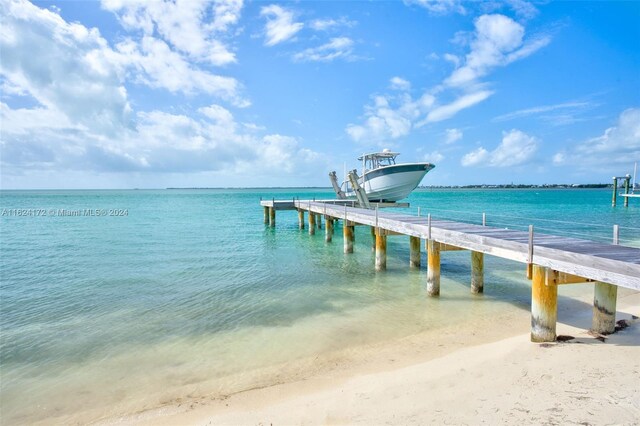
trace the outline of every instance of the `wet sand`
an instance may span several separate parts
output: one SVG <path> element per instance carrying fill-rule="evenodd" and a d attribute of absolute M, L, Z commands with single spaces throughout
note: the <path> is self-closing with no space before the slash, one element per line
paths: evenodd
<path fill-rule="evenodd" d="M 601 341 L 588 333 L 592 315 L 581 300 L 564 304 L 559 313 L 558 334 L 576 337 L 568 342 L 548 344 L 531 344 L 525 323 L 529 314 L 524 311 L 510 318 L 479 319 L 475 327 L 450 327 L 431 336 L 413 336 L 389 346 L 369 347 L 369 360 L 344 355 L 333 360 L 334 368 L 327 366 L 294 381 L 285 380 L 287 366 L 281 366 L 283 382 L 222 397 L 203 396 L 172 401 L 162 407 L 115 419 L 108 419 L 103 423 L 252 425 L 265 424 L 283 425 L 296 424 L 539 424 L 544 423 L 637 424 L 640 414 L 640 322 L 631 316 L 640 316 L 640 293 L 622 290 L 619 295 L 617 320 L 626 319 L 631 326 Z"/>

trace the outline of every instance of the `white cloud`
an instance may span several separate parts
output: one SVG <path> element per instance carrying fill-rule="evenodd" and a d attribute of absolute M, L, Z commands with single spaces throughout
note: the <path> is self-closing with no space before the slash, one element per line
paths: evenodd
<path fill-rule="evenodd" d="M 552 160 L 555 165 L 559 165 L 564 164 L 564 163 L 566 160 L 566 155 L 564 152 L 560 152 L 553 155 Z"/>
<path fill-rule="evenodd" d="M 443 154 L 442 154 L 438 151 L 433 151 L 433 152 L 425 154 L 423 157 L 423 161 L 428 162 L 435 164 L 436 164 L 440 162 L 445 158 Z"/>
<path fill-rule="evenodd" d="M 530 136 L 519 130 L 514 129 L 508 132 L 503 132 L 503 138 L 501 143 L 491 152 L 487 151 L 484 147 L 480 147 L 475 150 L 464 155 L 461 160 L 461 164 L 466 167 L 470 166 L 479 165 L 495 167 L 507 167 L 521 165 L 526 163 L 532 159 L 538 148 L 538 140 L 534 137 Z"/>
<path fill-rule="evenodd" d="M 492 15 L 483 15 L 476 19 L 474 39 L 471 43 L 471 51 L 466 55 L 464 65 L 458 68 L 445 80 L 445 84 L 452 87 L 463 87 L 475 83 L 479 78 L 484 76 L 493 68 L 506 65 L 529 55 L 550 42 L 550 38 L 546 37 L 538 38 L 523 44 L 525 31 L 522 25 L 503 15 L 494 14 Z"/>
<path fill-rule="evenodd" d="M 79 24 L 65 22 L 60 16 L 51 11 L 39 8 L 25 1 L 0 3 L 0 10 L 3 17 L 0 45 L 2 56 L 0 63 L 0 73 L 5 81 L 16 91 L 31 96 L 52 115 L 64 114 L 70 122 L 85 126 L 99 132 L 111 132 L 131 126 L 132 112 L 122 80 L 122 70 L 118 65 L 105 61 L 98 63 L 95 58 L 103 57 L 111 51 L 97 29 L 89 29 Z"/>
<path fill-rule="evenodd" d="M 458 0 L 404 0 L 405 4 L 410 5 L 416 5 L 420 6 L 424 8 L 430 12 L 437 15 L 442 15 L 454 12 L 455 13 L 466 14 L 466 9 L 462 6 L 462 1 Z"/>
<path fill-rule="evenodd" d="M 293 22 L 294 18 L 293 13 L 285 9 L 278 5 L 273 4 L 268 6 L 262 7 L 261 11 L 261 15 L 267 18 L 267 22 L 265 28 L 265 34 L 266 36 L 265 45 L 272 46 L 283 42 L 291 38 L 303 28 L 304 24 L 299 22 Z"/>
<path fill-rule="evenodd" d="M 602 135 L 589 139 L 577 145 L 567 152 L 561 152 L 554 155 L 554 164 L 568 164 L 580 169 L 590 169 L 594 166 L 605 168 L 610 166 L 625 165 L 640 160 L 640 108 L 630 108 L 621 113 L 615 125 L 606 129 Z"/>
<path fill-rule="evenodd" d="M 503 167 L 513 166 L 522 164 L 530 160 L 538 149 L 538 142 L 536 138 L 528 135 L 518 129 L 514 129 L 508 132 L 503 132 L 503 139 L 501 143 L 491 154 L 491 166 Z"/>
<path fill-rule="evenodd" d="M 164 41 L 150 36 L 144 36 L 139 44 L 131 40 L 122 42 L 116 46 L 117 55 L 110 55 L 105 58 L 106 61 L 115 59 L 125 66 L 133 69 L 136 81 L 154 88 L 163 88 L 173 92 L 182 92 L 187 94 L 206 93 L 220 97 L 239 107 L 247 107 L 251 103 L 240 95 L 242 88 L 239 82 L 235 78 L 215 75 L 196 68 L 171 49 Z"/>
<path fill-rule="evenodd" d="M 235 121 L 231 112 L 223 107 L 218 105 L 214 104 L 207 107 L 203 107 L 198 109 L 198 111 L 219 125 L 221 125 L 231 130 L 235 131 L 237 127 Z"/>
<path fill-rule="evenodd" d="M 212 2 L 205 0 L 146 1 L 142 0 L 102 0 L 102 8 L 115 13 L 125 28 L 143 31 L 145 36 L 154 36 L 154 31 L 172 46 L 182 52 L 197 60 L 210 62 L 215 65 L 223 65 L 236 62 L 235 54 L 230 51 L 219 39 L 216 34 L 225 32 L 231 26 L 237 23 L 242 9 L 242 0 L 217 0 Z M 208 18 L 212 14 L 212 19 Z"/>
<path fill-rule="evenodd" d="M 136 128 L 127 130 L 114 137 L 94 133 L 89 129 L 76 126 L 50 111 L 32 110 L 13 110 L 0 102 L 0 119 L 4 122 L 22 124 L 4 127 L 1 149 L 3 174 L 14 175 L 31 171 L 55 170 L 59 172 L 74 171 L 169 173 L 222 172 L 228 174 L 241 174 L 250 171 L 256 176 L 281 176 L 293 174 L 306 176 L 310 173 L 320 173 L 322 168 L 327 167 L 326 160 L 319 154 L 302 146 L 298 140 L 289 136 L 269 134 L 262 136 L 262 129 L 254 124 L 239 125 L 230 111 L 216 104 L 199 109 L 202 119 L 160 111 L 139 112 L 136 116 Z"/>
<path fill-rule="evenodd" d="M 464 167 L 477 165 L 485 161 L 489 155 L 488 151 L 481 147 L 480 147 L 475 150 L 464 155 L 461 160 L 461 163 Z"/>
<path fill-rule="evenodd" d="M 463 95 L 448 104 L 437 107 L 429 112 L 425 120 L 418 124 L 421 125 L 428 123 L 441 121 L 452 117 L 462 110 L 470 107 L 485 100 L 493 94 L 493 92 L 488 90 L 482 90 L 477 92 Z"/>
<path fill-rule="evenodd" d="M 400 77 L 395 76 L 390 81 L 391 84 L 390 87 L 395 90 L 399 90 L 406 91 L 410 90 L 411 86 L 410 82 Z"/>
<path fill-rule="evenodd" d="M 537 8 L 532 4 L 524 0 L 506 0 L 507 4 L 521 17 L 526 19 L 530 19 L 536 16 L 539 12 Z"/>
<path fill-rule="evenodd" d="M 66 22 L 58 14 L 26 2 L 0 2 L 3 19 L 0 46 L 2 53 L 0 72 L 3 86 L 11 88 L 12 96 L 25 95 L 33 99 L 35 106 L 18 108 L 8 102 L 0 102 L 0 121 L 2 125 L 0 156 L 3 177 L 17 183 L 22 175 L 58 175 L 66 173 L 116 173 L 120 172 L 167 173 L 224 172 L 228 174 L 250 171 L 267 176 L 319 173 L 326 165 L 320 155 L 303 147 L 300 141 L 281 135 L 263 136 L 264 128 L 252 123 L 238 124 L 230 110 L 216 104 L 198 108 L 200 115 L 194 117 L 157 110 L 134 112 L 130 106 L 124 83 L 129 80 L 174 92 L 210 94 L 241 106 L 247 102 L 238 96 L 239 84 L 235 79 L 212 75 L 195 67 L 163 40 L 149 35 L 142 35 L 139 42 L 127 38 L 112 49 L 97 30 Z M 292 164 L 286 165 L 275 156 L 288 159 Z"/>
<path fill-rule="evenodd" d="M 292 58 L 296 61 L 304 61 L 329 62 L 341 58 L 346 60 L 350 60 L 354 59 L 353 52 L 354 41 L 347 37 L 339 37 L 337 38 L 333 38 L 327 43 L 317 47 L 305 49 L 301 52 L 296 53 Z"/>
<path fill-rule="evenodd" d="M 358 23 L 355 21 L 351 21 L 345 18 L 346 17 L 342 17 L 338 19 L 318 19 L 311 21 L 310 26 L 313 29 L 317 31 L 327 31 L 342 27 L 353 27 Z"/>
<path fill-rule="evenodd" d="M 365 106 L 364 124 L 349 124 L 345 130 L 356 142 L 367 138 L 380 139 L 386 137 L 395 138 L 406 135 L 414 128 L 419 128 L 427 124 L 450 119 L 461 111 L 478 104 L 493 95 L 494 91 L 479 79 L 498 66 L 504 66 L 529 55 L 549 42 L 548 36 L 524 41 L 525 30 L 522 25 L 505 16 L 504 15 L 483 15 L 476 19 L 471 48 L 462 65 L 460 57 L 446 53 L 443 58 L 455 64 L 456 68 L 442 83 L 424 92 L 420 99 L 414 101 L 408 93 L 410 87 L 408 81 L 404 84 L 392 83 L 390 88 L 407 92 L 403 96 L 402 101 L 393 106 Z M 418 2 L 429 10 L 442 12 L 449 11 L 458 3 L 454 1 L 436 2 Z M 458 32 L 452 41 L 462 45 L 467 44 L 470 34 Z M 438 102 L 438 98 L 449 99 L 447 103 Z M 394 96 L 381 96 L 392 100 Z"/>
<path fill-rule="evenodd" d="M 445 134 L 445 144 L 452 144 L 459 140 L 463 139 L 463 132 L 459 129 L 453 128 L 451 129 L 446 129 Z"/>
<path fill-rule="evenodd" d="M 164 41 L 150 36 L 143 36 L 139 42 L 129 39 L 124 40 L 112 49 L 97 29 L 89 29 L 77 23 L 67 23 L 58 14 L 35 6 L 25 1 L 3 3 L 3 34 L 1 39 L 3 56 L 0 68 L 4 81 L 30 95 L 42 105 L 59 108 L 77 120 L 84 116 L 96 126 L 118 128 L 120 124 L 131 120 L 131 113 L 124 84 L 128 78 L 151 87 L 190 94 L 205 93 L 225 99 L 237 106 L 246 106 L 250 103 L 240 95 L 242 87 L 236 79 L 217 75 L 201 70 L 188 62 Z"/>
<path fill-rule="evenodd" d="M 382 143 L 389 139 L 395 139 L 407 135 L 411 130 L 416 119 L 432 106 L 434 100 L 433 96 L 426 94 L 414 101 L 408 93 L 404 92 L 393 96 L 376 96 L 372 105 L 365 107 L 365 122 L 361 125 L 349 124 L 345 130 L 355 142 L 376 143 Z"/>
<path fill-rule="evenodd" d="M 505 114 L 496 117 L 491 121 L 506 121 L 523 117 L 538 116 L 547 120 L 553 119 L 556 117 L 564 117 L 569 116 L 573 117 L 577 113 L 595 106 L 590 102 L 566 102 L 557 104 L 540 106 L 520 110 Z M 548 115 L 548 113 L 554 113 L 559 110 L 561 114 Z"/>
<path fill-rule="evenodd" d="M 460 58 L 457 56 L 449 53 L 445 53 L 443 56 L 444 59 L 454 64 L 455 67 L 458 67 L 460 63 Z"/>

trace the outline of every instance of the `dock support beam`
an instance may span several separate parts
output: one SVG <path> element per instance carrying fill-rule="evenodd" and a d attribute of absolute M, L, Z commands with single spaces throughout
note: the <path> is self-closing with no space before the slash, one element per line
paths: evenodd
<path fill-rule="evenodd" d="M 596 282 L 594 288 L 594 303 L 593 310 L 592 331 L 601 334 L 612 334 L 615 330 L 615 318 L 616 310 L 617 286 L 611 284 L 600 282 Z"/>
<path fill-rule="evenodd" d="M 440 292 L 440 244 L 433 240 L 427 240 L 427 254 L 428 260 L 427 283 L 427 292 L 429 296 L 439 296 Z"/>
<path fill-rule="evenodd" d="M 329 217 L 326 217 L 325 220 L 326 223 L 325 228 L 325 240 L 326 242 L 330 242 L 332 241 L 333 231 L 333 219 Z"/>
<path fill-rule="evenodd" d="M 269 226 L 271 227 L 275 227 L 276 221 L 276 212 L 274 207 L 270 207 L 269 210 Z"/>
<path fill-rule="evenodd" d="M 355 226 L 349 221 L 345 220 L 343 226 L 344 248 L 344 253 L 353 253 L 354 237 L 354 230 Z"/>
<path fill-rule="evenodd" d="M 265 206 L 264 209 L 264 224 L 268 224 L 269 222 L 269 207 Z"/>
<path fill-rule="evenodd" d="M 614 176 L 613 179 L 613 186 L 612 203 L 612 207 L 615 207 L 616 205 L 617 199 L 618 179 L 618 178 Z"/>
<path fill-rule="evenodd" d="M 375 270 L 380 271 L 386 270 L 387 258 L 386 248 L 387 246 L 387 237 L 383 231 L 378 230 L 376 233 Z"/>
<path fill-rule="evenodd" d="M 410 236 L 410 268 L 415 268 L 419 269 L 421 265 L 421 252 L 420 254 L 421 249 L 420 238 L 418 237 Z"/>
<path fill-rule="evenodd" d="M 556 338 L 557 307 L 557 272 L 538 265 L 533 265 L 532 270 L 532 295 L 531 318 L 531 342 L 554 342 Z"/>
<path fill-rule="evenodd" d="M 316 217 L 317 228 L 320 229 L 322 229 L 322 216 L 321 214 L 317 214 Z"/>
<path fill-rule="evenodd" d="M 303 230 L 305 226 L 304 224 L 305 220 L 304 216 L 305 216 L 304 210 L 300 209 L 298 209 L 298 215 L 299 225 L 299 229 Z"/>
<path fill-rule="evenodd" d="M 309 211 L 308 218 L 309 216 L 309 235 L 315 235 L 315 227 L 316 229 L 315 220 L 316 216 L 313 212 Z"/>
<path fill-rule="evenodd" d="M 475 294 L 483 293 L 483 287 L 484 283 L 483 276 L 484 275 L 483 270 L 484 259 L 483 253 L 474 251 L 471 251 L 471 292 Z"/>

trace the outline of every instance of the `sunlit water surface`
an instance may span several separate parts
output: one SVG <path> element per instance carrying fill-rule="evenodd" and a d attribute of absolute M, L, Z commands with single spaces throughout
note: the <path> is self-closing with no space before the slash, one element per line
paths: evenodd
<path fill-rule="evenodd" d="M 486 257 L 485 295 L 479 297 L 469 294 L 469 256 L 463 252 L 445 253 L 442 263 L 442 297 L 433 300 L 425 295 L 426 270 L 408 270 L 408 237 L 389 238 L 387 272 L 375 274 L 369 229 L 357 227 L 355 254 L 343 255 L 341 229 L 338 225 L 333 243 L 324 243 L 323 230 L 313 236 L 299 229 L 295 212 L 278 212 L 276 230 L 264 226 L 259 199 L 330 198 L 328 190 L 243 190 L 17 191 L 1 191 L 1 209 L 75 210 L 80 209 L 126 209 L 126 216 L 41 217 L 5 215 L 1 216 L 1 283 L 0 291 L 1 359 L 1 419 L 3 424 L 26 423 L 90 411 L 80 422 L 137 411 L 193 395 L 222 395 L 287 379 L 287 366 L 302 361 L 302 377 L 308 362 L 338 351 L 351 350 L 444 327 L 453 320 L 461 324 L 518 310 L 528 310 L 531 294 L 520 264 Z M 621 243 L 640 247 L 640 203 L 631 200 L 631 207 L 611 208 L 609 190 L 419 190 L 410 197 L 410 212 L 463 221 L 479 224 L 485 211 L 488 225 L 524 230 L 532 223 L 537 231 L 610 242 L 613 223 L 621 226 Z"/>

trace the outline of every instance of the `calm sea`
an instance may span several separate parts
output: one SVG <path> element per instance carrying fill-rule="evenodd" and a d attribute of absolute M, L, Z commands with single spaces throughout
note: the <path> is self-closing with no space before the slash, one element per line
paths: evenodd
<path fill-rule="evenodd" d="M 408 270 L 408 237 L 390 237 L 388 271 L 375 274 L 369 230 L 357 228 L 355 254 L 343 255 L 340 227 L 331 243 L 325 244 L 322 231 L 313 236 L 299 230 L 295 212 L 278 212 L 276 230 L 264 226 L 260 198 L 330 198 L 330 190 L 217 190 L 5 191 L 1 192 L 0 374 L 2 424 L 64 420 L 87 421 L 132 412 L 199 395 L 221 395 L 286 379 L 287 365 L 332 353 L 405 337 L 444 326 L 453 317 L 461 319 L 512 309 L 528 309 L 531 294 L 521 265 L 493 258 L 486 258 L 485 294 L 480 301 L 468 291 L 469 269 L 468 253 L 448 253 L 443 258 L 442 298 L 430 299 L 425 296 L 426 271 Z M 620 225 L 620 243 L 640 247 L 640 200 L 631 200 L 630 207 L 611 207 L 611 190 L 419 190 L 410 197 L 411 211 L 479 224 L 486 212 L 488 225 L 522 230 L 532 223 L 537 232 L 555 233 L 610 242 L 614 223 Z"/>

